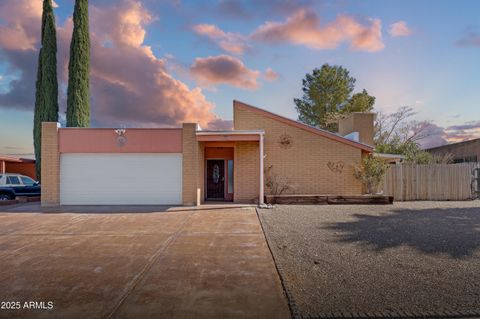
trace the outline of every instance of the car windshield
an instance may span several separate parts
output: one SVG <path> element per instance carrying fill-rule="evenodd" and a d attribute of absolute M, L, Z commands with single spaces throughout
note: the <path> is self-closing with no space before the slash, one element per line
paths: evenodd
<path fill-rule="evenodd" d="M 28 177 L 22 176 L 21 179 L 24 185 L 29 186 L 33 186 L 35 183 L 36 182 L 32 179 Z"/>

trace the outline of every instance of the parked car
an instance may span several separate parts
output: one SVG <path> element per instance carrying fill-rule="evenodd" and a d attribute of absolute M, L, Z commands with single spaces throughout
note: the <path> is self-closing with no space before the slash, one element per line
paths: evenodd
<path fill-rule="evenodd" d="M 27 176 L 22 175 L 18 174 L 6 173 L 0 173 L 0 200 L 8 200 L 15 199 L 16 196 L 40 196 L 41 192 L 40 183 Z"/>

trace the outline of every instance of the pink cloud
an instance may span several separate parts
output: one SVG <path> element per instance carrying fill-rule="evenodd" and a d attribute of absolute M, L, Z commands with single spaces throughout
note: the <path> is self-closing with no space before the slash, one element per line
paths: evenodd
<path fill-rule="evenodd" d="M 210 24 L 198 24 L 193 27 L 194 32 L 200 35 L 207 37 L 215 43 L 222 49 L 227 52 L 240 55 L 244 53 L 249 48 L 246 42 L 246 38 L 242 35 L 237 33 L 233 33 L 225 32 L 218 27 L 214 25 Z"/>
<path fill-rule="evenodd" d="M 121 124 L 127 124 L 131 126 L 176 126 L 184 122 L 199 122 L 203 127 L 220 128 L 230 127 L 232 123 L 220 119 L 213 113 L 214 105 L 207 101 L 200 88 L 191 89 L 184 83 L 174 78 L 167 71 L 164 60 L 157 58 L 149 47 L 144 44 L 146 32 L 145 26 L 155 18 L 138 1 L 132 0 L 123 0 L 112 6 L 90 6 L 91 72 L 92 119 L 93 125 L 108 126 L 117 126 Z M 9 10 L 0 10 L 3 19 L 7 22 L 6 26 L 12 28 L 16 27 L 15 22 L 25 30 L 25 34 L 32 35 L 33 42 L 23 46 L 11 47 L 0 41 L 0 50 L 4 53 L 12 69 L 21 73 L 21 79 L 10 82 L 10 91 L 0 95 L 0 107 L 10 107 L 15 106 L 33 111 L 34 84 L 38 51 L 34 49 L 28 49 L 23 53 L 24 47 L 38 47 L 40 34 L 40 13 L 33 14 L 29 7 L 35 3 L 35 8 L 41 7 L 41 0 L 6 0 L 1 4 Z M 57 31 L 58 53 L 58 67 L 60 84 L 66 84 L 69 50 L 72 31 L 72 21 L 70 17 Z M 61 108 L 65 110 L 65 96 L 61 93 L 60 100 Z"/>
<path fill-rule="evenodd" d="M 225 55 L 220 55 L 218 56 L 211 56 L 204 58 L 196 58 L 190 69 L 191 74 L 201 85 L 210 86 L 220 84 L 228 84 L 239 88 L 250 89 L 257 89 L 258 87 L 257 79 L 260 74 L 259 71 L 248 69 L 241 60 L 231 56 Z"/>
<path fill-rule="evenodd" d="M 26 1 L 4 0 L 0 5 L 0 19 L 4 22 L 0 26 L 0 48 L 8 50 L 16 50 L 20 51 L 31 50 L 35 50 L 39 34 L 38 34 L 40 27 L 35 28 L 35 25 L 40 22 L 42 11 L 42 1 Z M 17 19 L 20 15 L 22 19 Z"/>
<path fill-rule="evenodd" d="M 362 24 L 350 16 L 344 15 L 339 15 L 333 22 L 321 26 L 319 19 L 315 12 L 304 9 L 300 9 L 291 16 L 284 22 L 266 22 L 255 30 L 250 38 L 260 41 L 274 43 L 278 43 L 287 42 L 299 45 L 303 45 L 313 49 L 334 49 L 344 42 L 348 42 L 351 50 L 360 51 L 374 52 L 382 50 L 385 47 L 382 41 L 381 22 L 379 19 L 368 19 L 368 23 Z"/>
<path fill-rule="evenodd" d="M 274 81 L 278 79 L 279 78 L 279 74 L 272 69 L 268 67 L 264 73 L 264 78 L 268 81 Z"/>
<path fill-rule="evenodd" d="M 449 143 L 453 143 L 465 141 L 477 138 L 480 138 L 480 121 L 474 121 L 461 124 L 444 127 L 432 124 L 427 128 L 427 137 L 419 141 L 419 142 L 423 148 L 429 148 L 444 145 Z"/>
<path fill-rule="evenodd" d="M 406 22 L 404 21 L 399 21 L 390 25 L 389 32 L 389 34 L 393 37 L 402 37 L 411 35 L 412 32 L 410 28 L 408 27 Z"/>

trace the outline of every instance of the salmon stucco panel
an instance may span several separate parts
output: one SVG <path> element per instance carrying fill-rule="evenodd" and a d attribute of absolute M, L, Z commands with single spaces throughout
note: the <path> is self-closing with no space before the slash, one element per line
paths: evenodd
<path fill-rule="evenodd" d="M 121 137 L 119 136 L 113 128 L 61 128 L 59 131 L 59 151 L 62 153 L 182 153 L 182 128 L 148 128 L 144 129 L 138 128 L 127 128 Z"/>

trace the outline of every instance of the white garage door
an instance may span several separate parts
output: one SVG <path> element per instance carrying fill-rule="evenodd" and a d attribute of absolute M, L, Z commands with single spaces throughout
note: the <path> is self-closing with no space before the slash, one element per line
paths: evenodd
<path fill-rule="evenodd" d="M 134 205 L 171 204 L 182 204 L 182 154 L 123 154 L 61 154 L 60 163 L 60 204 L 65 205 L 119 205 L 130 204 Z"/>

